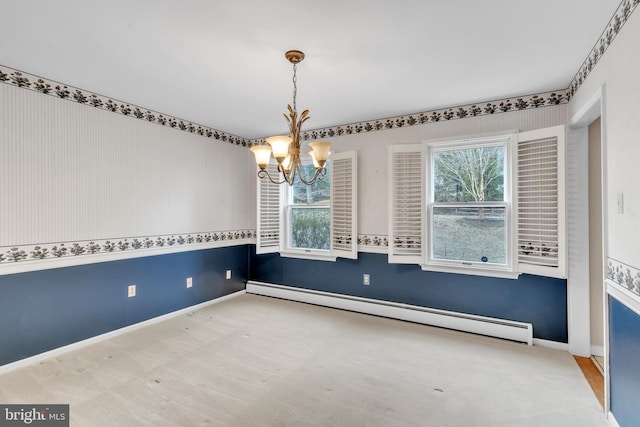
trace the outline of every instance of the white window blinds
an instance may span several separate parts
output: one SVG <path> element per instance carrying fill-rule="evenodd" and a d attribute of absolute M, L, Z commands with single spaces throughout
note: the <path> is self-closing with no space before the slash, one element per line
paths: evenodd
<path fill-rule="evenodd" d="M 357 172 L 356 151 L 334 154 L 330 158 L 331 164 L 331 254 L 340 257 L 357 259 L 357 199 L 356 195 L 357 189 Z"/>
<path fill-rule="evenodd" d="M 267 178 L 257 178 L 257 236 L 256 253 L 260 254 L 276 252 L 280 251 L 280 239 L 281 197 L 281 189 L 282 185 L 274 184 Z M 273 177 L 278 177 L 277 165 L 271 163 L 267 168 L 269 173 Z"/>
<path fill-rule="evenodd" d="M 564 126 L 520 133 L 517 152 L 517 187 L 518 195 L 517 218 L 517 256 L 520 272 L 556 277 L 565 277 L 564 198 Z"/>
<path fill-rule="evenodd" d="M 331 242 L 329 254 L 310 254 L 306 251 L 296 251 L 286 247 L 286 239 L 282 237 L 287 229 L 285 222 L 287 218 L 283 215 L 284 207 L 284 202 L 288 196 L 290 188 L 287 184 L 273 184 L 268 178 L 262 179 L 258 178 L 257 189 L 257 236 L 256 253 L 260 254 L 278 252 L 291 256 L 316 259 L 338 257 L 357 259 L 357 151 L 332 154 L 330 158 L 331 166 L 330 176 L 331 182 L 331 223 L 330 228 Z M 277 166 L 273 164 L 268 167 L 270 175 L 278 178 Z"/>
<path fill-rule="evenodd" d="M 420 145 L 396 145 L 390 147 L 389 160 L 389 232 L 390 236 L 389 243 L 389 263 L 414 263 L 419 264 L 423 262 L 422 240 L 423 236 L 424 188 L 423 184 L 424 166 L 424 147 Z"/>

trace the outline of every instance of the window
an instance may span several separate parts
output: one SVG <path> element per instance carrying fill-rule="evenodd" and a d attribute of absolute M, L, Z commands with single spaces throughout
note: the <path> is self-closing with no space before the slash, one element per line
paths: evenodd
<path fill-rule="evenodd" d="M 293 186 L 272 184 L 268 179 L 258 179 L 257 198 L 258 216 L 256 253 L 280 252 L 282 256 L 327 260 L 334 260 L 338 257 L 357 258 L 356 206 L 356 191 L 357 185 L 356 152 L 332 154 L 327 166 L 327 176 L 310 186 L 297 182 Z M 313 165 L 303 165 L 305 176 L 312 176 Z M 276 177 L 276 165 L 269 165 L 269 172 Z"/>
<path fill-rule="evenodd" d="M 505 267 L 510 267 L 510 221 L 507 213 L 510 209 L 510 197 L 507 184 L 509 180 L 508 169 L 508 137 L 496 140 L 475 142 L 464 142 L 451 145 L 429 145 L 430 164 L 428 204 L 428 229 L 429 255 L 428 262 L 455 265 L 487 265 Z"/>
<path fill-rule="evenodd" d="M 389 263 L 419 263 L 424 270 L 431 270 L 513 278 L 522 272 L 552 277 L 566 278 L 566 258 L 564 178 L 564 125 L 551 128 L 496 137 L 392 146 L 389 151 L 390 191 L 389 229 L 390 236 Z"/>
<path fill-rule="evenodd" d="M 287 248 L 295 250 L 318 251 L 330 251 L 330 228 L 331 176 L 331 162 L 327 162 L 327 174 L 323 179 L 319 179 L 312 185 L 307 185 L 298 180 L 290 187 L 286 189 L 288 202 L 286 207 L 287 215 Z M 303 170 L 304 176 L 312 176 L 315 170 L 312 164 L 303 164 Z"/>

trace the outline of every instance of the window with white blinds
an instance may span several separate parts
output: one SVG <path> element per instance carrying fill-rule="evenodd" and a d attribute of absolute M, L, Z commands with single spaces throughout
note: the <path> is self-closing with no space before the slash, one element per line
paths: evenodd
<path fill-rule="evenodd" d="M 565 277 L 564 220 L 564 155 L 564 126 L 540 130 L 520 134 L 517 152 L 517 182 L 518 196 L 517 219 L 517 253 L 520 271 L 556 277 Z"/>
<path fill-rule="evenodd" d="M 419 263 L 423 262 L 422 240 L 423 236 L 423 214 L 424 208 L 423 204 L 424 190 L 423 184 L 424 164 L 424 147 L 420 145 L 397 145 L 390 147 L 389 164 L 389 192 L 390 196 L 389 229 L 390 236 L 389 243 L 389 262 L 400 263 Z"/>
<path fill-rule="evenodd" d="M 258 179 L 257 198 L 258 233 L 256 253 L 280 252 L 282 256 L 324 260 L 334 260 L 338 257 L 357 259 L 357 151 L 348 152 L 332 154 L 329 161 L 330 199 L 329 228 L 325 233 L 330 236 L 329 249 L 318 249 L 315 245 L 318 236 L 324 234 L 324 224 L 317 220 L 319 211 L 326 210 L 328 206 L 299 204 L 284 201 L 294 199 L 294 189 L 286 184 L 277 185 L 272 183 L 267 179 Z M 323 230 L 314 229 L 307 232 L 297 229 L 307 223 L 316 228 L 322 226 Z M 274 177 L 278 176 L 276 166 L 270 164 L 269 172 Z M 305 246 L 309 241 L 313 244 Z"/>
<path fill-rule="evenodd" d="M 281 189 L 282 185 L 274 184 L 267 178 L 257 178 L 257 210 L 258 214 L 257 223 L 257 236 L 256 253 L 260 254 L 278 252 L 280 249 L 280 222 L 282 206 L 281 203 Z M 271 164 L 266 168 L 271 176 L 278 177 L 277 165 Z"/>
<path fill-rule="evenodd" d="M 481 257 L 481 263 L 463 262 L 457 266 L 434 255 L 435 248 L 431 248 L 431 258 L 428 244 L 447 223 L 431 224 L 455 208 L 460 210 L 457 202 L 446 203 L 433 199 L 433 193 L 443 185 L 442 178 L 430 176 L 433 172 L 426 161 L 429 147 L 438 147 L 438 143 L 390 146 L 389 154 L 389 262 L 419 264 L 426 270 L 457 272 L 502 277 L 514 277 L 522 273 L 562 278 L 566 277 L 566 262 L 564 125 L 517 134 L 517 142 L 514 136 L 507 147 L 504 189 L 516 193 L 505 199 L 505 208 L 495 216 L 503 215 L 507 262 L 502 265 L 489 265 L 490 257 Z M 464 233 L 455 242 L 444 240 L 447 244 L 446 250 L 449 257 L 449 243 L 455 243 L 463 248 L 467 244 L 469 250 L 480 243 Z M 461 213 L 463 223 L 469 215 L 467 211 Z M 444 146 L 458 144 L 454 141 L 446 141 Z M 470 138 L 460 143 L 473 143 Z M 487 208 L 483 204 L 483 213 L 485 217 Z M 493 226 L 502 222 L 495 220 Z"/>
<path fill-rule="evenodd" d="M 331 250 L 337 256 L 353 259 L 357 258 L 357 209 L 356 189 L 354 185 L 357 174 L 355 152 L 334 154 L 331 160 L 332 165 L 331 176 Z"/>

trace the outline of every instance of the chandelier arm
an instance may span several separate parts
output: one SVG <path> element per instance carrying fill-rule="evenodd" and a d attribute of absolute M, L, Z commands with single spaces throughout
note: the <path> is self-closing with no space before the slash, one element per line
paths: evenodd
<path fill-rule="evenodd" d="M 282 164 L 279 164 L 277 168 L 278 171 L 281 175 L 282 173 L 283 181 L 279 182 L 278 184 L 286 183 L 292 186 L 295 180 L 295 168 L 293 167 L 289 167 L 291 168 L 287 171 Z M 290 161 L 290 165 L 294 164 L 294 160 L 297 160 L 293 157 L 291 157 Z"/>
<path fill-rule="evenodd" d="M 258 173 L 258 177 L 262 179 L 266 177 L 267 178 L 273 183 L 278 185 L 287 182 L 286 179 L 282 181 L 279 182 L 274 180 L 271 176 L 267 170 L 259 170 Z"/>
<path fill-rule="evenodd" d="M 305 179 L 300 168 L 298 167 L 297 169 L 299 178 L 303 183 L 307 185 L 311 185 L 315 183 L 318 179 L 323 179 L 326 175 L 326 168 L 316 168 L 313 177 L 309 180 Z"/>

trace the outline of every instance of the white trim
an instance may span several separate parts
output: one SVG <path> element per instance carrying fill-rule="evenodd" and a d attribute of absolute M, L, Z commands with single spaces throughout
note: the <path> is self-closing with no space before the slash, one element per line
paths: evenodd
<path fill-rule="evenodd" d="M 514 244 L 514 229 L 513 210 L 515 193 L 514 188 L 515 169 L 513 163 L 514 144 L 518 141 L 515 133 L 490 136 L 452 139 L 447 141 L 437 140 L 426 142 L 426 155 L 423 181 L 429 185 L 423 185 L 424 201 L 423 221 L 427 221 L 423 226 L 423 254 L 425 258 L 421 264 L 423 270 L 443 271 L 454 273 L 497 277 L 518 278 L 518 273 L 514 271 L 515 262 L 513 258 Z M 462 261 L 448 260 L 438 260 L 433 258 L 433 207 L 449 205 L 445 203 L 437 203 L 433 201 L 434 195 L 434 153 L 445 151 L 461 150 L 473 148 L 484 148 L 487 147 L 503 147 L 503 179 L 504 192 L 502 201 L 460 203 L 460 206 L 478 207 L 484 205 L 505 207 L 505 265 L 479 264 L 474 266 L 464 265 Z M 455 202 L 448 204 L 455 207 Z"/>
<path fill-rule="evenodd" d="M 10 371 L 34 364 L 42 360 L 46 359 L 91 345 L 138 329 L 190 312 L 231 299 L 246 293 L 245 289 L 205 302 L 174 311 L 160 316 L 137 323 L 86 339 L 61 347 L 23 359 L 0 366 L 0 375 Z"/>
<path fill-rule="evenodd" d="M 603 357 L 604 357 L 604 346 L 601 346 L 591 345 L 591 354 L 596 356 Z"/>
<path fill-rule="evenodd" d="M 637 295 L 634 294 L 613 282 L 609 279 L 605 280 L 607 294 L 610 295 L 620 302 L 633 311 L 638 315 L 640 315 L 640 301 Z"/>
<path fill-rule="evenodd" d="M 618 423 L 613 414 L 611 411 L 608 411 L 607 414 L 607 419 L 612 426 L 615 427 L 620 427 L 619 423 Z"/>
<path fill-rule="evenodd" d="M 531 323 L 527 323 L 447 311 L 412 305 L 318 291 L 253 281 L 248 281 L 246 287 L 247 293 L 279 298 L 368 314 L 472 333 L 502 338 L 526 343 L 529 345 L 533 345 L 533 327 Z"/>
<path fill-rule="evenodd" d="M 359 245 L 357 246 L 357 250 L 358 252 L 369 253 L 375 253 L 388 255 L 389 251 L 389 250 L 388 246 L 377 246 L 363 245 Z"/>
<path fill-rule="evenodd" d="M 601 130 L 601 192 L 601 211 L 602 219 L 601 230 L 602 252 L 603 279 L 606 280 L 607 263 L 608 255 L 608 193 L 607 178 L 608 174 L 607 161 L 607 146 L 606 129 L 607 123 L 606 102 L 606 86 L 604 83 L 599 89 L 600 100 L 599 107 Z M 606 413 L 610 413 L 611 408 L 610 395 L 609 344 L 609 308 L 607 298 L 606 283 L 602 290 L 603 308 L 604 352 L 604 378 L 605 382 L 604 399 L 604 408 Z"/>
<path fill-rule="evenodd" d="M 571 118 L 568 123 L 570 128 L 574 129 L 586 127 L 595 120 L 602 115 L 602 103 L 604 91 L 604 85 L 598 88 L 594 93 L 576 113 Z"/>
<path fill-rule="evenodd" d="M 14 263 L 3 262 L 0 266 L 0 276 L 4 275 L 43 270 L 122 260 L 176 253 L 202 250 L 225 247 L 237 246 L 256 243 L 256 238 L 248 238 L 236 240 L 223 240 L 198 244 L 178 245 L 164 247 L 160 248 L 117 250 L 113 252 L 93 254 L 85 254 L 76 256 L 72 255 L 68 255 L 58 258 L 51 258 L 40 260 L 19 261 Z"/>
<path fill-rule="evenodd" d="M 603 272 L 605 276 L 605 283 L 602 296 L 604 300 L 603 320 L 604 328 L 604 356 L 605 360 L 604 373 L 604 412 L 610 414 L 610 395 L 609 358 L 609 306 L 606 300 L 609 285 L 606 280 L 608 252 L 608 224 L 607 155 L 607 140 L 606 84 L 602 84 L 576 112 L 568 121 L 568 128 L 573 129 L 585 129 L 600 116 L 601 122 L 601 177 L 602 225 L 601 229 L 602 239 L 602 259 L 598 261 L 603 264 Z M 568 310 L 576 312 L 582 310 L 587 310 L 586 320 L 590 323 L 590 304 L 586 307 L 580 307 L 579 301 L 569 298 L 573 281 L 567 280 Z M 576 330 L 580 328 L 579 324 L 569 324 L 569 334 L 570 340 Z M 588 134 L 585 142 L 588 144 Z"/>
<path fill-rule="evenodd" d="M 420 264 L 423 271 L 431 271 L 470 275 L 490 277 L 513 279 L 517 279 L 521 273 L 505 269 L 496 268 L 492 269 L 483 268 L 483 264 L 479 266 L 475 264 L 467 265 L 462 265 L 462 261 L 460 265 L 455 266 L 453 265 L 439 265 L 434 263 L 426 264 Z"/>
<path fill-rule="evenodd" d="M 569 344 L 565 343 L 537 338 L 533 338 L 533 345 L 536 346 L 544 347 L 552 349 L 565 351 L 568 352 L 569 350 Z"/>
<path fill-rule="evenodd" d="M 590 263 L 589 244 L 588 174 L 588 127 L 571 128 L 567 136 L 567 186 L 566 190 L 567 208 L 568 263 L 567 268 L 567 318 L 570 352 L 574 355 L 585 357 L 590 357 L 591 334 L 590 329 L 590 288 L 589 267 Z"/>
<path fill-rule="evenodd" d="M 281 251 L 280 254 L 281 257 L 313 260 L 335 262 L 338 256 L 332 255 L 330 251 L 326 251 L 326 254 L 316 250 L 309 250 L 308 252 L 305 250 L 301 250 L 297 251 L 293 249 L 289 249 L 286 251 Z"/>

